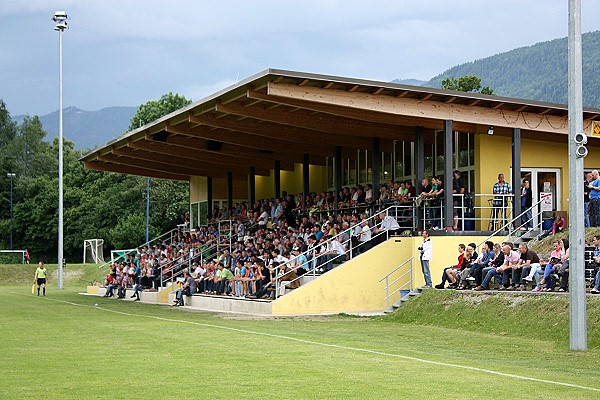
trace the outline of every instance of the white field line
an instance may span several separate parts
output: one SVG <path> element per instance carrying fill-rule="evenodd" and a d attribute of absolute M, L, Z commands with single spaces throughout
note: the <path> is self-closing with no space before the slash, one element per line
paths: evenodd
<path fill-rule="evenodd" d="M 86 307 L 131 317 L 146 318 L 169 322 L 186 324 L 236 332 L 279 339 L 291 341 L 318 346 L 346 350 L 395 358 L 439 366 L 456 368 L 460 369 L 485 373 L 498 376 L 511 378 L 579 389 L 596 392 L 600 392 L 599 388 L 590 387 L 586 386 L 563 382 L 518 375 L 465 365 L 440 362 L 402 355 L 366 349 L 314 341 L 287 336 L 247 330 L 212 324 L 203 323 L 185 320 L 164 318 L 155 316 L 129 313 L 101 307 L 42 297 L 41 299 L 58 302 L 80 307 Z M 20 293 L 6 292 L 11 294 L 29 297 L 34 297 L 33 295 Z"/>

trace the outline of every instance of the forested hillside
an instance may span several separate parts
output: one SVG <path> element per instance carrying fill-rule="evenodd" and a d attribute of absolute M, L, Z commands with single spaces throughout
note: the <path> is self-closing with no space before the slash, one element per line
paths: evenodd
<path fill-rule="evenodd" d="M 527 47 L 523 47 L 482 59 L 456 66 L 435 77 L 423 85 L 433 87 L 441 87 L 442 80 L 449 77 L 458 77 L 468 75 L 475 75 L 481 78 L 483 86 L 490 86 L 496 95 L 566 104 L 567 100 L 567 38 L 561 38 Z M 600 31 L 582 34 L 583 54 L 583 100 L 584 106 L 600 108 Z"/>
<path fill-rule="evenodd" d="M 0 249 L 9 249 L 10 215 L 10 183 L 6 173 L 14 173 L 13 204 L 13 249 L 28 248 L 34 260 L 42 259 L 49 262 L 57 262 L 58 212 L 58 139 L 46 142 L 46 133 L 38 117 L 26 118 L 18 124 L 13 121 L 4 102 L 0 98 Z M 145 207 L 146 179 L 142 177 L 86 170 L 78 159 L 79 152 L 74 150 L 74 143 L 66 139 L 64 147 L 64 254 L 68 262 L 81 262 L 84 239 L 104 238 L 106 248 L 130 248 L 145 242 Z M 156 179 L 151 179 L 150 232 L 152 237 L 171 229 L 183 221 L 185 213 L 189 208 L 188 183 Z"/>

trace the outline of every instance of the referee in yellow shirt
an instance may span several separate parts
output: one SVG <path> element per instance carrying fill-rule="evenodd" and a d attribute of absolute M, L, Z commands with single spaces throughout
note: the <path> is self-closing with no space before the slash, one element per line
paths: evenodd
<path fill-rule="evenodd" d="M 38 267 L 35 272 L 34 281 L 37 285 L 37 294 L 39 297 L 40 293 L 40 286 L 42 287 L 43 291 L 43 296 L 46 296 L 46 284 L 47 270 L 44 265 L 44 264 L 41 260 Z"/>

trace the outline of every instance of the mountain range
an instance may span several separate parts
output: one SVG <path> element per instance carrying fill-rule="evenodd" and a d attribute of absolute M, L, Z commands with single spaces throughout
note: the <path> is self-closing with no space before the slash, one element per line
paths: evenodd
<path fill-rule="evenodd" d="M 76 107 L 68 107 L 63 109 L 63 134 L 65 138 L 74 142 L 76 149 L 92 149 L 109 141 L 125 132 L 130 124 L 130 120 L 137 111 L 137 107 L 127 107 L 115 106 L 105 108 L 95 111 L 88 111 L 82 110 Z M 59 126 L 59 113 L 56 111 L 39 117 L 44 129 L 48 134 L 45 138 L 49 141 L 58 136 Z M 13 118 L 18 124 L 22 121 L 25 115 L 20 115 Z"/>
<path fill-rule="evenodd" d="M 475 75 L 481 78 L 482 86 L 488 86 L 493 89 L 495 95 L 524 99 L 567 104 L 567 37 L 535 44 L 455 66 L 427 81 L 412 79 L 395 79 L 392 83 L 440 88 L 442 80 L 449 77 L 458 77 L 468 75 Z M 63 110 L 64 124 L 64 136 L 75 143 L 76 149 L 92 149 L 109 141 L 126 131 L 137 107 L 110 107 L 95 111 L 85 111 L 75 107 L 68 107 Z M 582 34 L 583 60 L 583 106 L 600 108 L 600 31 Z M 43 127 L 48 133 L 48 141 L 58 135 L 58 111 L 40 117 Z M 20 122 L 25 116 L 16 116 L 15 121 Z"/>

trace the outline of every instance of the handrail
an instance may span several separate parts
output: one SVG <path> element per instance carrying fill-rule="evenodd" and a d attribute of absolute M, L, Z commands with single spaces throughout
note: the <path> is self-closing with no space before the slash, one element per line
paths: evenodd
<path fill-rule="evenodd" d="M 344 254 L 339 254 L 333 259 L 336 259 L 349 253 L 351 260 L 352 258 L 352 243 L 351 239 L 357 226 L 361 225 L 365 221 L 373 220 L 378 216 L 384 214 L 382 213 L 388 214 L 392 208 L 397 208 L 402 206 L 393 206 L 386 208 L 350 227 L 345 231 L 338 234 L 328 239 L 319 245 L 328 245 L 335 240 L 339 240 L 340 236 L 350 230 L 349 238 L 346 242 L 342 243 L 344 246 L 349 243 L 349 247 Z M 274 268 L 273 273 L 275 277 L 276 287 L 275 296 L 276 300 L 279 296 L 279 285 L 278 281 L 280 278 L 280 273 L 283 268 L 293 262 L 298 257 L 294 257 L 286 262 L 279 265 Z M 383 231 L 371 236 L 370 242 L 371 240 L 384 234 L 388 235 L 389 231 Z M 315 276 L 315 272 L 319 266 L 325 265 L 329 262 L 327 261 L 319 265 L 314 265 L 311 271 L 313 276 Z M 288 270 L 283 275 L 296 271 L 302 266 L 296 266 Z M 307 249 L 306 251 L 299 254 L 299 256 L 309 254 L 313 249 Z M 287 285 L 296 281 L 300 280 L 302 276 L 296 278 L 287 282 Z M 333 260 L 328 261 L 333 263 Z M 396 219 L 398 215 L 396 212 Z"/>
<path fill-rule="evenodd" d="M 540 198 L 540 200 L 527 209 L 507 223 L 494 232 L 478 244 L 477 247 L 479 249 L 481 245 L 490 239 L 495 236 L 500 232 L 505 230 L 508 227 L 512 226 L 513 223 L 519 219 L 529 211 L 533 210 L 533 208 L 539 205 L 544 200 Z M 501 238 L 503 239 L 512 236 L 512 232 L 509 228 L 509 233 Z M 539 211 L 536 216 L 540 215 L 544 211 Z M 528 222 L 533 220 L 533 216 L 527 221 Z"/>
<path fill-rule="evenodd" d="M 411 257 L 398 266 L 393 270 L 379 280 L 378 282 L 381 282 L 406 264 L 414 259 L 414 256 L 411 256 Z"/>
<path fill-rule="evenodd" d="M 409 290 L 413 290 L 413 262 L 414 256 L 412 256 L 406 260 L 382 278 L 378 282 L 386 281 L 385 287 L 385 291 L 386 295 L 385 298 L 386 304 L 386 308 L 390 307 L 389 301 L 390 297 L 399 292 L 408 286 Z M 397 278 L 390 283 L 388 278 L 394 273 L 407 264 L 410 263 L 410 267 L 408 271 L 407 271 L 402 274 Z M 409 281 L 395 290 L 390 293 L 389 290 L 391 286 L 403 279 L 407 275 L 409 275 Z"/>

